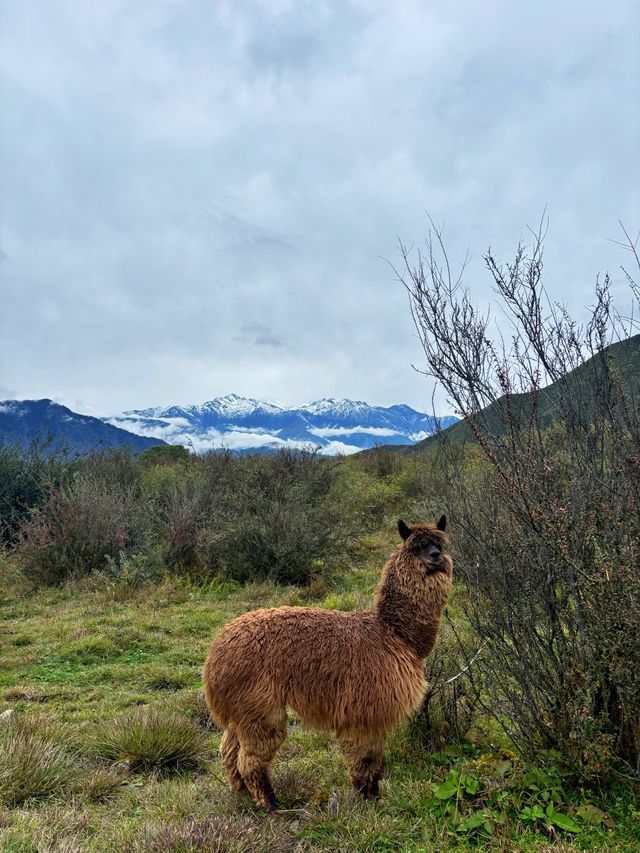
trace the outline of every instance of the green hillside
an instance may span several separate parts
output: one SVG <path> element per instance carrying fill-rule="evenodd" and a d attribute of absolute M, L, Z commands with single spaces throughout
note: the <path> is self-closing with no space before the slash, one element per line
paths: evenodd
<path fill-rule="evenodd" d="M 561 402 L 567 385 L 574 387 L 572 395 L 584 415 L 596 412 L 599 387 L 602 383 L 602 359 L 600 355 L 596 355 L 568 374 L 561 380 L 548 386 L 540 391 L 538 405 L 538 422 L 541 427 L 547 427 L 552 421 L 563 418 Z M 509 414 L 520 423 L 525 423 L 530 415 L 531 407 L 531 395 L 523 393 L 501 398 L 477 414 L 476 421 L 485 433 L 498 437 L 504 432 Z M 634 394 L 640 393 L 640 334 L 610 345 L 602 354 L 608 359 L 617 378 Z M 466 420 L 461 420 L 437 435 L 431 436 L 416 445 L 402 448 L 407 452 L 418 452 L 432 447 L 445 435 L 449 441 L 459 444 L 474 440 L 473 433 Z"/>

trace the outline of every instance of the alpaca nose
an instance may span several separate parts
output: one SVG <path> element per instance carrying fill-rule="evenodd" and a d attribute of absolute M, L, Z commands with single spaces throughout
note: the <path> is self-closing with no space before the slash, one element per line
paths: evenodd
<path fill-rule="evenodd" d="M 438 547 L 434 546 L 433 546 L 429 549 L 428 553 L 429 557 L 434 560 L 438 559 L 441 555 L 441 551 Z"/>

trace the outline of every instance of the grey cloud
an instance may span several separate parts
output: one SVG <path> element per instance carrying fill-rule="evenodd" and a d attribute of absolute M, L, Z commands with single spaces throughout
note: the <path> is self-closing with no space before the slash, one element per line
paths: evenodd
<path fill-rule="evenodd" d="M 16 398 L 17 394 L 15 390 L 0 384 L 0 400 L 5 400 L 12 399 Z"/>
<path fill-rule="evenodd" d="M 224 236 L 224 240 L 228 248 L 232 248 L 238 251 L 271 250 L 291 249 L 292 245 L 286 237 L 257 223 L 239 215 L 221 203 L 209 202 L 203 207 L 203 217 L 217 228 Z"/>
<path fill-rule="evenodd" d="M 285 341 L 273 333 L 269 327 L 258 323 L 243 326 L 240 335 L 234 337 L 233 340 L 240 343 L 249 343 L 259 347 L 281 347 L 285 346 Z"/>
<path fill-rule="evenodd" d="M 424 209 L 445 223 L 453 263 L 471 250 L 467 281 L 481 303 L 491 296 L 480 255 L 490 243 L 505 257 L 547 204 L 551 219 L 545 269 L 551 290 L 580 313 L 597 272 L 609 268 L 622 294 L 621 251 L 603 238 L 615 236 L 618 217 L 637 229 L 640 123 L 636 110 L 639 53 L 635 44 L 640 7 L 630 0 L 593 5 L 581 2 L 524 4 L 456 0 L 449 4 L 364 0 L 324 2 L 187 0 L 181 4 L 111 0 L 90 4 L 53 0 L 40 8 L 28 3 L 3 5 L 0 68 L 4 82 L 0 132 L 2 250 L 12 261 L 1 265 L 0 379 L 21 396 L 58 398 L 108 412 L 152 404 L 200 401 L 229 391 L 291 403 L 329 395 L 430 407 L 431 385 L 411 369 L 422 357 L 403 294 L 382 258 L 397 260 L 396 238 L 419 243 L 426 227 Z"/>

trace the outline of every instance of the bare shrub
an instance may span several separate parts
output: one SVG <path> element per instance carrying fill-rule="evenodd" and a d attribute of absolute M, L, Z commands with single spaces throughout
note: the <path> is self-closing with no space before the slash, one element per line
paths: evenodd
<path fill-rule="evenodd" d="M 163 514 L 164 538 L 163 552 L 166 563 L 175 571 L 200 577 L 212 574 L 221 568 L 220 561 L 215 549 L 217 524 L 219 521 L 222 499 L 219 504 L 209 502 L 206 488 L 200 483 L 191 481 L 175 484 L 165 503 Z"/>
<path fill-rule="evenodd" d="M 456 537 L 458 574 L 467 584 L 469 618 L 485 650 L 472 671 L 481 678 L 477 693 L 519 746 L 535 756 L 541 747 L 554 748 L 585 775 L 603 775 L 617 759 L 631 774 L 640 772 L 640 648 L 637 642 L 640 620 L 640 395 L 639 390 L 640 336 L 628 337 L 634 329 L 613 308 L 608 277 L 596 284 L 590 319 L 581 325 L 547 295 L 543 285 L 543 232 L 536 233 L 530 250 L 521 244 L 512 263 L 503 267 L 490 252 L 485 259 L 504 313 L 506 327 L 492 329 L 489 314 L 479 314 L 461 280 L 452 276 L 440 230 L 433 228 L 415 266 L 403 248 L 405 284 L 427 361 L 426 372 L 440 382 L 466 424 L 442 435 L 437 451 L 454 522 L 460 531 Z M 474 453 L 461 453 L 449 435 L 475 443 Z M 638 261 L 636 245 L 629 240 L 626 247 Z M 639 289 L 629 275 L 633 295 L 638 299 Z"/>
<path fill-rule="evenodd" d="M 77 791 L 80 796 L 92 802 L 101 802 L 115 796 L 121 789 L 127 778 L 126 772 L 118 767 L 97 767 L 90 772 L 83 778 L 77 787 Z"/>
<path fill-rule="evenodd" d="M 203 578 L 222 571 L 225 550 L 223 524 L 228 518 L 230 505 L 234 502 L 234 493 L 239 487 L 239 477 L 242 471 L 240 461 L 227 451 L 210 453 L 193 459 L 188 472 L 183 471 L 181 478 L 165 477 L 162 490 L 158 493 L 158 505 L 163 528 L 163 554 L 165 562 L 172 570 L 199 578 Z"/>

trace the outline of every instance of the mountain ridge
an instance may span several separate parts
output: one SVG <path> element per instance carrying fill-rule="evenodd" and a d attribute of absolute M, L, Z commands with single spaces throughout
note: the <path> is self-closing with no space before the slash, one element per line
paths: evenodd
<path fill-rule="evenodd" d="M 410 444 L 456 421 L 451 415 L 438 418 L 421 413 L 405 404 L 396 404 L 390 407 L 372 406 L 360 400 L 326 398 L 290 407 L 229 394 L 198 404 L 129 409 L 108 419 L 109 423 L 147 435 L 154 435 L 172 443 L 188 444 L 196 450 L 223 448 L 244 452 L 272 450 L 282 446 L 297 447 L 319 446 L 321 454 L 351 453 L 380 444 Z"/>

